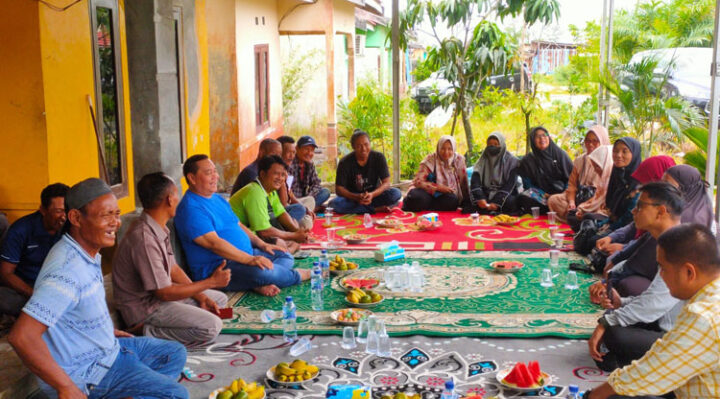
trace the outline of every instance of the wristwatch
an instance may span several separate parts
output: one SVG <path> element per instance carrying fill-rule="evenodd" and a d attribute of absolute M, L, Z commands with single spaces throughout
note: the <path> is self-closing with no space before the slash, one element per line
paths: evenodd
<path fill-rule="evenodd" d="M 610 326 L 610 325 L 605 317 L 605 315 L 603 315 L 597 320 L 598 324 L 604 326 L 602 327 L 609 328 Z"/>

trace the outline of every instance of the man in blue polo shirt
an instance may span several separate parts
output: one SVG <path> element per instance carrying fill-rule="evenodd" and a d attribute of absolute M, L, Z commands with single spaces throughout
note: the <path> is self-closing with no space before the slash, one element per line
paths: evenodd
<path fill-rule="evenodd" d="M 24 363 L 40 380 L 41 389 L 50 397 L 69 398 L 189 398 L 188 391 L 177 381 L 186 359 L 186 350 L 180 343 L 145 337 L 136 338 L 114 329 L 106 304 L 99 249 L 114 246 L 116 233 L 120 225 L 120 210 L 115 197 L 105 182 L 92 177 L 69 188 L 65 200 L 67 212 L 66 232 L 49 253 L 38 276 L 32 295 L 8 336 L 8 340 Z"/>
<path fill-rule="evenodd" d="M 186 255 L 193 280 L 197 281 L 207 278 L 225 260 L 232 273 L 231 282 L 223 289 L 231 291 L 240 291 L 253 290 L 265 296 L 273 296 L 278 294 L 282 288 L 294 285 L 310 278 L 309 269 L 294 270 L 294 259 L 281 247 L 265 242 L 249 229 L 240 223 L 227 201 L 216 193 L 218 176 L 215 166 L 207 155 L 199 154 L 188 157 L 183 166 L 183 173 L 189 187 L 177 208 L 174 224 Z"/>
<path fill-rule="evenodd" d="M 62 227 L 66 219 L 64 199 L 69 186 L 61 183 L 55 183 L 44 188 L 40 194 L 41 204 L 38 211 L 25 216 L 14 222 L 8 232 L 6 239 L 3 243 L 0 253 L 0 314 L 7 314 L 17 317 L 28 299 L 32 294 L 35 281 L 45 258 L 53 245 L 60 239 Z"/>

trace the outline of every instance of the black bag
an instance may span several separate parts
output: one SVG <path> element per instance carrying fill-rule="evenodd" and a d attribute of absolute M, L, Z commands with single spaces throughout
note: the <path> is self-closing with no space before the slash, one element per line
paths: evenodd
<path fill-rule="evenodd" d="M 591 219 L 586 219 L 581 222 L 579 232 L 574 236 L 573 243 L 575 252 L 586 257 L 591 252 L 595 244 L 593 237 L 596 236 L 598 230 L 596 222 Z"/>
<path fill-rule="evenodd" d="M 596 248 L 593 248 L 588 258 L 589 258 L 591 266 L 595 271 L 597 273 L 603 273 L 605 267 L 607 263 L 608 254 Z"/>
<path fill-rule="evenodd" d="M 596 192 L 596 188 L 594 186 L 582 185 L 578 185 L 577 190 L 575 197 L 575 204 L 578 205 L 589 200 L 589 199 L 593 198 Z"/>

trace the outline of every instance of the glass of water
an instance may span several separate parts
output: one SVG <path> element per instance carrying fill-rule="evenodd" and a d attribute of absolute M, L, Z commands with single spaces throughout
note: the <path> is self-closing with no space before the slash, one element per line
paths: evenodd
<path fill-rule="evenodd" d="M 572 270 L 567 272 L 566 279 L 565 288 L 571 290 L 575 290 L 579 288 L 577 273 Z"/>
<path fill-rule="evenodd" d="M 546 268 L 547 269 L 543 269 L 541 274 L 540 285 L 544 287 L 551 287 L 554 285 L 553 282 L 552 274 L 551 270 Z"/>
<path fill-rule="evenodd" d="M 551 211 L 547 213 L 548 219 L 548 223 L 552 225 L 556 224 L 556 212 L 553 212 Z"/>
<path fill-rule="evenodd" d="M 357 344 L 355 338 L 354 331 L 352 326 L 346 326 L 343 330 L 343 334 L 341 344 L 342 349 L 353 349 L 357 347 Z"/>
<path fill-rule="evenodd" d="M 550 265 L 552 267 L 557 267 L 559 264 L 559 258 L 560 252 L 558 249 L 552 248 L 554 249 L 550 249 L 549 253 Z"/>
<path fill-rule="evenodd" d="M 359 321 L 358 327 L 357 342 L 364 343 L 366 342 L 368 333 L 368 319 L 364 318 Z"/>

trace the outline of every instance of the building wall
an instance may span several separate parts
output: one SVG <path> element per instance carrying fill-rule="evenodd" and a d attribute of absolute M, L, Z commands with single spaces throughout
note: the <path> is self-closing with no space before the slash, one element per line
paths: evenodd
<path fill-rule="evenodd" d="M 0 112 L 4 119 L 3 144 L 0 148 L 0 170 L 6 171 L 0 181 L 0 210 L 7 212 L 11 221 L 38 208 L 40 190 L 47 184 L 58 181 L 71 185 L 88 177 L 99 176 L 97 145 L 87 100 L 89 94 L 93 103 L 95 94 L 89 7 L 85 1 L 62 12 L 57 12 L 38 2 L 21 2 L 5 2 L 0 18 L 0 37 L 7 38 L 0 47 L 0 57 L 3 61 L 0 79 L 3 88 L 0 92 Z M 124 113 L 126 148 L 125 161 L 132 160 L 129 96 L 127 81 L 127 63 L 126 52 L 123 47 L 120 68 L 123 72 L 122 96 L 125 108 Z M 128 195 L 119 200 L 121 210 L 126 213 L 135 209 L 134 188 L 128 184 Z M 125 44 L 124 1 L 119 2 L 119 37 L 121 43 Z M 129 182 L 133 179 L 132 161 L 126 163 Z"/>

